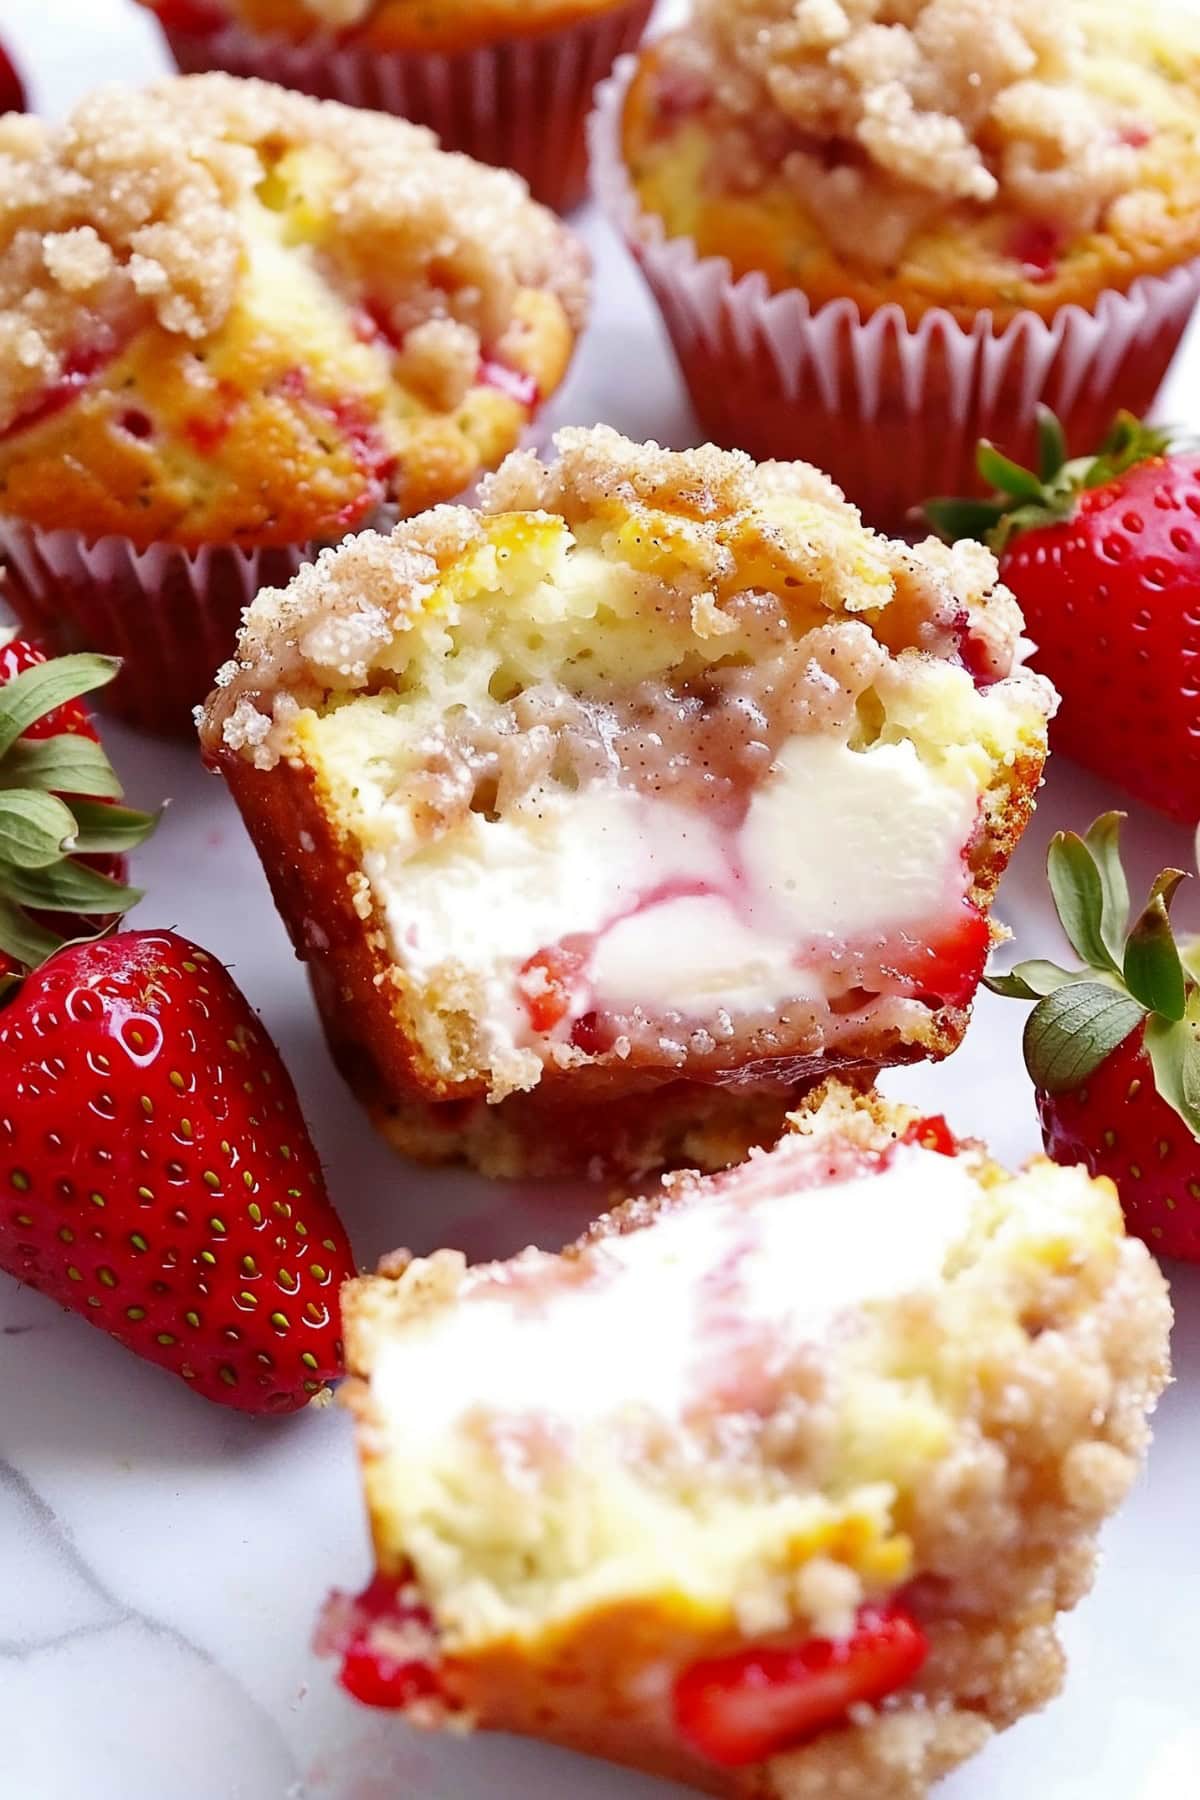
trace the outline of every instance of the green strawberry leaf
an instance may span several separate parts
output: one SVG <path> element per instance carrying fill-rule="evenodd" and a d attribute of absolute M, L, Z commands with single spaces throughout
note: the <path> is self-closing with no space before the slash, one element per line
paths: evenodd
<path fill-rule="evenodd" d="M 103 915 L 125 913 L 142 897 L 141 891 L 120 884 L 84 865 L 69 860 L 38 870 L 22 869 L 11 863 L 0 863 L 0 891 L 21 905 L 48 911 Z"/>
<path fill-rule="evenodd" d="M 1183 871 L 1168 868 L 1160 874 L 1153 885 L 1147 904 L 1131 932 L 1125 949 L 1124 966 L 1125 983 L 1131 994 L 1150 1011 L 1172 1021 L 1180 1021 L 1184 1016 L 1186 1001 L 1186 976 L 1173 935 L 1169 915 L 1171 902 L 1180 882 L 1186 878 Z"/>
<path fill-rule="evenodd" d="M 1045 498 L 1042 483 L 1034 472 L 1024 468 L 1002 453 L 989 441 L 985 439 L 978 444 L 976 458 L 977 470 L 990 487 L 1009 497 L 1038 504 L 1044 503 Z"/>
<path fill-rule="evenodd" d="M 1144 1009 L 1128 995 L 1104 983 L 1084 981 L 1067 984 L 1039 1001 L 1027 1021 L 1022 1041 L 1027 1068 L 1036 1086 L 1049 1093 L 1068 1091 L 1080 1085 L 1145 1018 Z"/>
<path fill-rule="evenodd" d="M 140 845 L 154 830 L 158 822 L 157 816 L 118 806 L 73 799 L 69 805 L 75 827 L 75 840 L 72 846 L 72 854 L 123 853 Z"/>
<path fill-rule="evenodd" d="M 1052 409 L 1044 404 L 1039 404 L 1037 410 L 1038 467 L 1040 480 L 1043 485 L 1051 483 L 1059 474 L 1067 459 L 1067 443 L 1061 424 Z"/>
<path fill-rule="evenodd" d="M 1145 1046 L 1151 1062 L 1158 1093 L 1183 1121 L 1194 1136 L 1200 1139 L 1200 1043 L 1195 1022 L 1186 1019 L 1170 1020 L 1159 1017 L 1148 1020 L 1145 1035 Z"/>
<path fill-rule="evenodd" d="M 1053 837 L 1047 856 L 1048 877 L 1057 913 L 1067 938 L 1076 952 L 1091 969 L 1120 975 L 1120 966 L 1105 942 L 1101 927 L 1104 909 L 1104 886 L 1099 869 L 1086 843 L 1075 832 L 1059 832 Z"/>
<path fill-rule="evenodd" d="M 43 868 L 60 860 L 70 846 L 76 832 L 76 821 L 63 802 L 50 794 L 42 792 L 14 790 L 0 793 L 0 860 L 9 861 L 25 869 Z"/>
<path fill-rule="evenodd" d="M 62 794 L 79 794 L 108 799 L 120 799 L 122 792 L 121 784 L 100 745 L 77 734 L 65 733 L 55 738 L 14 743 L 0 764 L 0 788 L 37 788 Z"/>
<path fill-rule="evenodd" d="M 1118 811 L 1110 811 L 1097 818 L 1083 837 L 1100 876 L 1102 892 L 1101 935 L 1113 959 L 1118 962 L 1122 959 L 1129 922 L 1130 902 L 1128 886 L 1120 854 L 1120 831 L 1126 815 Z"/>
<path fill-rule="evenodd" d="M 0 689 L 0 757 L 5 756 L 12 746 L 34 722 L 59 706 L 106 685 L 114 679 L 120 665 L 117 659 L 86 653 L 61 657 L 25 670 Z"/>
<path fill-rule="evenodd" d="M 63 939 L 31 920 L 0 893 L 0 951 L 15 964 L 25 968 L 37 968 L 62 946 Z"/>
<path fill-rule="evenodd" d="M 1087 974 L 1086 970 L 1067 970 L 1052 962 L 1042 959 L 1032 959 L 1018 964 L 1006 974 L 985 976 L 984 981 L 989 990 L 1004 997 L 1032 1000 L 1040 999 L 1068 983 L 1077 981 Z"/>
<path fill-rule="evenodd" d="M 984 541 L 1001 521 L 1005 510 L 1004 501 L 944 496 L 934 498 L 926 502 L 921 511 L 926 521 L 944 542 L 953 543 L 965 538 Z"/>

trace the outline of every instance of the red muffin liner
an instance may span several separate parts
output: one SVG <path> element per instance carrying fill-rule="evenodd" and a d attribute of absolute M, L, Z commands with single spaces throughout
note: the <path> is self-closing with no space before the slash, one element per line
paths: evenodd
<path fill-rule="evenodd" d="M 245 549 L 231 544 L 189 551 L 163 544 L 139 551 L 129 539 L 110 535 L 93 541 L 72 530 L 44 530 L 21 521 L 0 519 L 0 560 L 7 574 L 1 591 L 24 626 L 59 652 L 87 649 L 119 656 L 124 662 L 117 679 L 98 696 L 102 705 L 133 725 L 160 735 L 193 737 L 193 711 L 211 691 L 217 669 L 234 654 L 242 612 L 261 587 L 285 585 L 312 553 L 306 548 Z"/>
<path fill-rule="evenodd" d="M 593 187 L 600 203 L 629 246 L 659 304 L 701 425 L 719 444 L 745 449 L 758 459 L 804 459 L 826 469 L 874 525 L 903 530 L 913 507 L 931 495 L 979 491 L 974 449 L 984 435 L 1024 462 L 1036 459 L 1036 406 L 1045 401 L 1059 415 L 1073 450 L 1096 446 L 1118 408 L 1148 412 L 1200 295 L 1200 259 L 1099 295 L 1093 308 L 1065 305 L 1048 320 L 1026 309 L 1001 326 L 986 310 L 965 327 L 946 309 L 932 309 L 913 327 L 894 303 L 863 318 L 855 301 L 839 300 L 814 307 L 798 288 L 772 293 L 763 274 L 735 277 L 727 258 L 700 256 L 692 239 L 667 237 L 661 218 L 643 213 L 625 167 L 621 130 L 625 99 L 637 62 L 627 56 L 600 89 L 589 127 Z"/>
<path fill-rule="evenodd" d="M 587 190 L 586 120 L 596 84 L 608 74 L 617 58 L 640 41 L 653 0 L 629 0 L 560 28 L 531 33 L 455 52 L 385 51 L 318 37 L 299 45 L 256 35 L 236 25 L 208 34 L 162 26 L 172 53 L 184 74 L 219 69 L 241 76 L 257 76 L 316 96 L 394 114 L 432 127 L 445 147 L 497 166 L 512 168 L 528 182 L 534 197 L 563 212 L 582 200 Z"/>

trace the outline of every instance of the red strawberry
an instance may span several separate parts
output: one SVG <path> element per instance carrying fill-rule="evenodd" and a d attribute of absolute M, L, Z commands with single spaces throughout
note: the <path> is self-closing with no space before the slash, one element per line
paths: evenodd
<path fill-rule="evenodd" d="M 843 1722 L 853 1705 L 877 1703 L 915 1677 L 929 1652 L 925 1636 L 906 1610 L 896 1606 L 862 1608 L 851 1636 L 843 1640 L 813 1638 L 798 1646 L 749 1650 L 695 1664 L 675 1682 L 674 1715 L 679 1734 L 707 1760 L 725 1767 L 743 1767 L 788 1750 Z"/>
<path fill-rule="evenodd" d="M 1200 817 L 1200 452 L 1169 449 L 1167 434 L 1144 427 L 1129 415 L 1120 415 L 1098 455 L 1067 460 L 1062 432 L 1052 414 L 1042 410 L 1040 473 L 1022 470 L 985 442 L 979 449 L 979 470 L 998 491 L 991 500 L 931 501 L 926 515 L 945 538 L 983 537 L 999 554 L 1001 577 L 1017 596 L 1038 652 L 1037 665 L 1058 687 L 1063 703 L 1052 728 L 1052 745 L 1144 802 L 1190 824 Z"/>
<path fill-rule="evenodd" d="M 79 696 L 111 682 L 119 665 L 112 659 L 82 654 L 49 661 L 39 646 L 0 628 L 0 993 L 13 977 L 42 963 L 67 940 L 98 935 L 141 897 L 124 884 L 126 870 L 122 852 L 141 843 L 155 826 L 152 817 L 115 805 L 122 791 Z"/>
<path fill-rule="evenodd" d="M 988 986 L 1002 995 L 1037 1001 L 1024 1032 L 1025 1059 L 1035 1085 L 1044 1145 L 1053 1160 L 1111 1178 L 1118 1188 L 1128 1227 L 1160 1253 L 1200 1262 L 1200 990 L 1195 977 L 1200 964 L 1186 946 L 1182 955 L 1172 936 L 1168 910 L 1183 872 L 1169 868 L 1158 877 L 1131 932 L 1129 895 L 1119 853 L 1120 813 L 1098 818 L 1085 837 L 1060 832 L 1049 847 L 1048 870 L 1059 918 L 1084 966 L 1070 971 L 1044 960 L 1018 964 L 1009 974 L 988 978 Z"/>
<path fill-rule="evenodd" d="M 227 972 L 207 954 L 171 933 L 128 932 L 63 950 L 16 988 L 0 1014 L 0 1266 L 102 1327 L 131 1349 L 181 1375 L 207 1397 L 249 1411 L 287 1412 L 302 1405 L 340 1369 L 339 1287 L 354 1270 L 346 1236 L 330 1205 L 292 1084 L 272 1044 Z"/>
<path fill-rule="evenodd" d="M 202 35 L 219 31 L 229 23 L 229 10 L 220 0 L 152 0 L 153 8 L 166 30 Z"/>
<path fill-rule="evenodd" d="M 23 85 L 10 56 L 2 44 L 0 44 L 0 113 L 25 111 L 26 101 Z"/>

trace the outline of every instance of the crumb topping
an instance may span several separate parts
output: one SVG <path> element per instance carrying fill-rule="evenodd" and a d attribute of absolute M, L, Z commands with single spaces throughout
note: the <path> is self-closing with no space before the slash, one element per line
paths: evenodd
<path fill-rule="evenodd" d="M 1002 208 L 1076 234 L 1095 228 L 1108 204 L 1135 184 L 1141 145 L 1134 103 L 1085 80 L 1088 11 L 1075 0 L 697 0 L 695 28 L 666 43 L 669 93 L 711 101 L 711 122 L 723 140 L 712 166 L 733 188 L 752 191 L 781 172 L 837 249 L 872 264 L 894 262 L 912 235 L 940 210 L 959 202 Z"/>
<path fill-rule="evenodd" d="M 285 245 L 294 252 L 320 256 L 323 271 L 350 307 L 368 290 L 381 329 L 404 349 L 414 386 L 437 402 L 460 398 L 482 351 L 503 350 L 506 334 L 521 330 L 514 309 L 521 288 L 556 293 L 576 328 L 587 306 L 583 261 L 553 216 L 533 204 L 519 178 L 440 151 L 433 135 L 420 126 L 253 82 L 211 74 L 163 82 L 145 92 L 109 86 L 92 95 L 60 126 L 13 114 L 0 121 L 0 431 L 43 402 L 48 391 L 79 383 L 140 328 L 155 325 L 186 349 L 212 337 L 230 315 L 248 270 L 248 218 L 255 207 L 286 208 Z"/>
<path fill-rule="evenodd" d="M 652 556 L 660 609 L 698 642 L 719 648 L 731 629 L 741 632 L 771 605 L 773 589 L 839 634 L 875 635 L 886 649 L 920 648 L 947 657 L 967 618 L 976 648 L 996 680 L 1012 674 L 1022 622 L 1016 601 L 998 581 L 996 560 L 977 543 L 948 548 L 933 540 L 912 547 L 871 532 L 829 479 L 803 463 L 755 465 L 746 454 L 706 447 L 681 453 L 633 443 L 608 427 L 566 429 L 555 436 L 556 460 L 545 462 L 532 452 L 515 452 L 482 486 L 481 513 L 447 505 L 397 525 L 390 536 L 365 532 L 301 569 L 287 590 L 263 590 L 247 611 L 236 660 L 224 666 L 201 726 L 207 742 L 246 754 L 258 767 L 270 768 L 285 751 L 291 725 L 301 708 L 370 687 L 374 670 L 395 668 L 397 641 L 417 628 L 449 570 L 467 554 L 487 544 L 490 520 L 506 515 L 555 516 L 607 546 L 617 558 L 632 552 Z M 433 633 L 445 628 L 440 610 L 429 618 Z M 786 635 L 798 629 L 781 618 L 774 623 Z M 813 665 L 809 687 L 821 681 L 821 668 Z M 857 639 L 844 642 L 849 667 Z"/>

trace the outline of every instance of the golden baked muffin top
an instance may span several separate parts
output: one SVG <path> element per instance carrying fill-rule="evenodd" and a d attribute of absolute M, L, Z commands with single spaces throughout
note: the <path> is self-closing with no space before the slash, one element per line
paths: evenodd
<path fill-rule="evenodd" d="M 663 218 L 668 234 L 694 237 L 701 253 L 727 255 L 736 275 L 762 269 L 774 288 L 800 287 L 817 303 L 848 295 L 865 310 L 896 300 L 912 318 L 937 305 L 968 319 L 981 309 L 1052 311 L 1200 254 L 1200 22 L 1153 0 L 1130 6 L 1119 0 L 697 0 L 694 24 L 646 50 L 625 110 L 624 150 L 643 207 Z"/>
<path fill-rule="evenodd" d="M 258 35 L 298 43 L 317 37 L 375 49 L 448 51 L 465 49 L 497 39 L 551 30 L 622 4 L 627 0 L 139 0 L 158 14 L 168 29 L 207 33 L 234 23 Z"/>
<path fill-rule="evenodd" d="M 515 177 L 440 151 L 431 133 L 405 122 L 216 74 L 164 82 L 146 91 L 107 88 L 86 99 L 63 126 L 13 114 L 0 122 L 0 510 L 41 525 L 126 534 L 136 541 L 289 543 L 342 534 L 390 502 L 407 512 L 454 495 L 511 448 L 543 396 L 560 382 L 587 307 L 585 253 Z"/>

